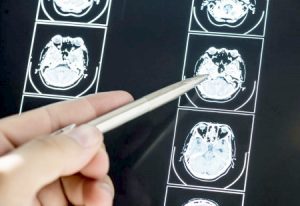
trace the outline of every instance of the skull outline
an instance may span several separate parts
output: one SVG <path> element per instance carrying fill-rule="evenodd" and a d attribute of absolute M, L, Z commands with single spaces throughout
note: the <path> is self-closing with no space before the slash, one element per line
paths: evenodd
<path fill-rule="evenodd" d="M 206 9 L 208 19 L 213 25 L 218 26 L 236 27 L 241 25 L 244 22 L 248 15 L 249 11 L 251 11 L 254 15 L 256 10 L 255 6 L 256 4 L 256 0 L 253 3 L 248 0 L 203 0 L 200 10 L 204 10 Z"/>
<path fill-rule="evenodd" d="M 231 50 L 224 48 L 219 49 L 214 47 L 210 47 L 199 59 L 196 63 L 194 72 L 194 76 L 199 75 L 204 75 L 209 74 L 208 78 L 204 81 L 196 86 L 196 91 L 201 99 L 208 102 L 222 103 L 227 102 L 233 100 L 237 96 L 240 91 L 246 89 L 242 86 L 246 79 L 246 66 L 238 50 Z"/>
<path fill-rule="evenodd" d="M 100 1 L 101 0 L 79 0 L 80 2 L 77 0 L 52 0 L 54 10 L 56 11 L 56 13 L 62 16 L 66 16 L 81 17 L 86 15 L 92 8 L 94 4 L 99 5 Z M 51 0 L 47 0 L 50 1 L 52 1 Z"/>
<path fill-rule="evenodd" d="M 188 201 L 188 202 L 183 205 L 184 206 L 219 206 L 216 202 L 208 199 L 199 198 L 195 198 Z"/>
<path fill-rule="evenodd" d="M 230 169 L 234 167 L 234 162 L 236 159 L 236 154 L 235 137 L 232 130 L 230 126 L 223 124 L 208 122 L 199 122 L 192 128 L 185 141 L 184 146 L 182 151 L 180 161 L 182 161 L 186 170 L 192 177 L 201 181 L 208 182 L 212 182 L 216 181 L 227 174 Z"/>
<path fill-rule="evenodd" d="M 86 78 L 88 76 L 87 72 L 88 60 L 88 51 L 82 38 L 78 37 L 73 38 L 68 36 L 63 38 L 61 35 L 55 35 L 44 48 L 41 53 L 39 60 L 39 68 L 35 70 L 35 74 L 39 74 L 39 76 L 43 84 L 48 88 L 55 90 L 68 90 L 74 87 L 80 83 L 82 79 Z"/>

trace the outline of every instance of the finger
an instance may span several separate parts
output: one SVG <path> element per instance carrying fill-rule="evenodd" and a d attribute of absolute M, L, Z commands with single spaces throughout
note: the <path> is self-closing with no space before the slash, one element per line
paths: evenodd
<path fill-rule="evenodd" d="M 42 188 L 57 179 L 61 176 L 65 176 L 77 173 L 88 164 L 97 153 L 103 141 L 103 137 L 96 127 L 82 126 L 66 134 L 35 139 L 4 156 L 0 158 L 0 194 L 5 196 L 0 198 L 0 205 L 10 205 L 8 204 L 1 204 L 1 201 L 9 201 L 9 199 L 5 199 L 6 195 L 5 194 L 13 194 L 17 197 L 21 197 L 20 200 L 31 198 Z"/>
<path fill-rule="evenodd" d="M 0 156 L 13 149 L 14 147 L 14 145 L 0 132 Z"/>
<path fill-rule="evenodd" d="M 17 115 L 0 120 L 0 131 L 10 140 L 13 145 L 20 145 L 35 137 L 50 133 L 58 129 L 73 123 L 80 124 L 84 123 L 94 118 L 110 111 L 133 100 L 132 96 L 126 92 L 120 91 L 116 91 L 114 92 L 101 93 L 84 97 L 76 100 L 61 102 L 27 112 L 26 112 L 19 116 Z"/>
<path fill-rule="evenodd" d="M 114 195 L 114 188 L 112 182 L 108 176 L 106 176 L 99 180 L 88 179 L 81 175 L 72 175 L 74 176 L 66 177 L 62 178 L 62 182 L 63 184 L 65 193 L 68 199 L 72 204 L 77 205 L 95 206 L 99 205 L 104 206 L 112 206 L 113 199 Z"/>
<path fill-rule="evenodd" d="M 111 180 L 107 175 L 106 177 L 99 181 L 87 181 L 84 185 L 83 193 L 85 204 L 89 206 L 98 206 L 100 202 L 102 206 L 111 206 L 113 205 L 114 193 L 115 193 L 113 185 Z"/>
<path fill-rule="evenodd" d="M 41 190 L 38 194 L 38 198 L 41 204 L 41 205 L 50 206 L 66 206 L 68 203 L 63 190 L 60 180 L 56 180 L 56 181 L 48 185 Z"/>
<path fill-rule="evenodd" d="M 40 202 L 37 198 L 35 198 L 30 206 L 42 206 Z M 25 205 L 25 204 L 24 203 L 24 205 Z"/>
<path fill-rule="evenodd" d="M 103 143 L 98 152 L 95 156 L 88 164 L 88 165 L 81 170 L 80 171 L 81 174 L 87 177 L 95 179 L 100 179 L 104 177 L 108 172 L 109 168 L 109 158 L 104 145 Z"/>

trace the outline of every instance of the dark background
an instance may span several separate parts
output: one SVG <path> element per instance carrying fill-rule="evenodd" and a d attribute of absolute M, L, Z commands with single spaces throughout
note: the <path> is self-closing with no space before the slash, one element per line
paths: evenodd
<path fill-rule="evenodd" d="M 300 2 L 296 0 L 271 0 L 269 14 L 257 108 L 245 206 L 255 206 L 270 205 L 276 206 L 287 205 L 300 205 L 299 193 L 300 177 L 300 95 L 298 89 L 300 85 L 299 51 L 300 45 L 300 18 L 299 14 Z M 173 0 L 114 0 L 112 6 L 112 10 L 100 84 L 101 91 L 107 90 L 122 89 L 129 91 L 137 98 L 161 87 L 181 79 L 181 75 L 187 35 L 191 1 Z M 111 172 L 117 188 L 116 205 L 163 205 L 163 201 L 167 179 L 168 164 L 171 152 L 171 146 L 177 102 L 173 102 L 106 135 L 107 146 L 112 160 L 112 167 Z M 0 0 L 0 59 L 1 63 L 0 86 L 0 116 L 3 117 L 18 112 L 20 104 L 36 11 L 37 1 L 30 0 L 26 1 Z"/>

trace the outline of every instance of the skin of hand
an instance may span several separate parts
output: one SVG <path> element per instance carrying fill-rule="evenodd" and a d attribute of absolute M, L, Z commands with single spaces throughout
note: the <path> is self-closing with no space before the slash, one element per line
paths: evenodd
<path fill-rule="evenodd" d="M 76 100 L 62 102 L 39 108 L 22 114 L 9 117 L 0 120 L 0 206 L 65 206 L 69 205 L 88 206 L 109 206 L 113 205 L 114 188 L 112 183 L 107 174 L 109 167 L 109 159 L 103 141 L 103 137 L 100 131 L 94 127 L 84 125 L 80 126 L 65 134 L 55 135 L 48 135 L 53 132 L 74 123 L 79 125 L 104 114 L 133 100 L 132 96 L 126 92 L 120 91 L 114 91 L 87 96 Z"/>

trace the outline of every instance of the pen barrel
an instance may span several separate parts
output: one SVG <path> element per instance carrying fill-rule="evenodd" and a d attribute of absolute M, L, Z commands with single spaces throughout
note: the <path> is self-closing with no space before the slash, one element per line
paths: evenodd
<path fill-rule="evenodd" d="M 187 79 L 177 83 L 173 84 L 162 89 L 152 93 L 144 97 L 126 105 L 121 107 L 98 118 L 86 124 L 88 124 L 92 126 L 96 126 L 103 134 L 115 128 L 124 124 L 129 121 L 134 119 L 163 105 L 175 99 L 181 95 L 185 93 L 194 87 L 205 79 L 206 79 L 207 75 L 199 75 L 199 76 Z"/>
<path fill-rule="evenodd" d="M 126 105 L 119 108 L 96 119 L 88 123 L 88 124 L 92 126 L 96 126 L 103 134 L 115 128 L 124 124 L 129 121 L 134 119 L 159 107 L 175 99 L 193 87 L 193 85 L 185 83 L 183 83 L 179 87 L 178 84 L 171 85 L 166 87 L 162 90 L 157 91 L 150 94 L 144 97 Z"/>

